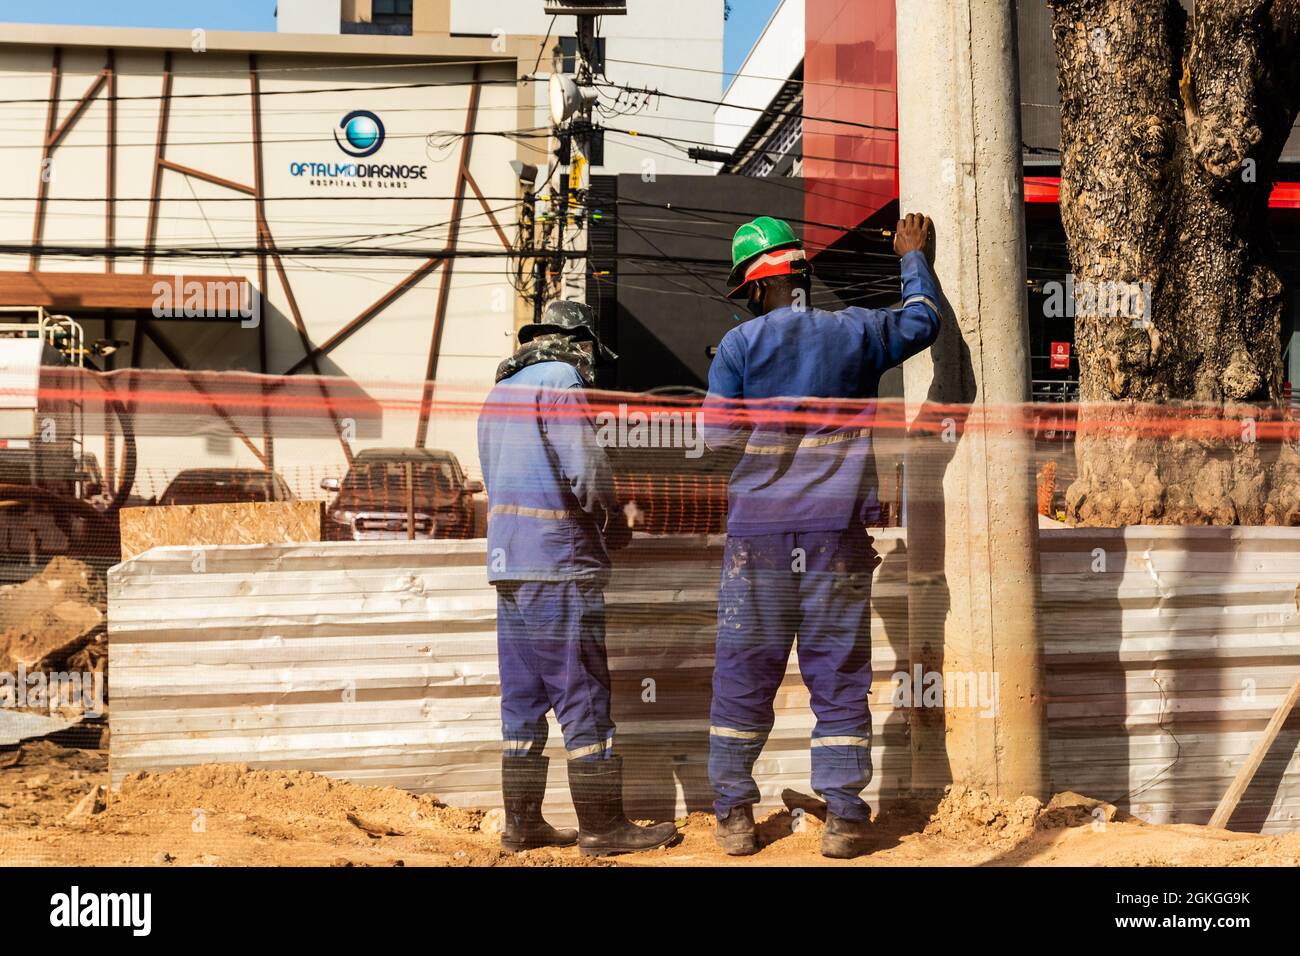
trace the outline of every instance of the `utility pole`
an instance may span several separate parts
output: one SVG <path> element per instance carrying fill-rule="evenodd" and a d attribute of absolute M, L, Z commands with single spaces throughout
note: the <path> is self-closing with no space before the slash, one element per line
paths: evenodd
<path fill-rule="evenodd" d="M 567 150 L 567 169 L 562 162 L 552 193 L 552 209 L 557 210 L 554 200 L 557 184 L 561 195 L 557 216 L 556 270 L 561 272 L 561 297 L 576 301 L 585 301 L 588 260 L 586 255 L 588 215 L 587 201 L 594 138 L 597 134 L 592 115 L 597 93 L 595 86 L 596 66 L 599 60 L 596 27 L 597 17 L 626 15 L 626 0 L 546 0 L 545 14 L 576 17 L 576 53 L 573 75 L 565 74 L 557 53 L 549 89 L 553 137 L 559 142 L 562 155 Z M 576 255 L 566 254 L 571 246 Z"/>
<path fill-rule="evenodd" d="M 906 475 L 910 658 L 927 675 L 943 672 L 944 687 L 971 686 L 971 678 L 997 690 L 993 708 L 945 696 L 942 710 L 913 699 L 911 725 L 913 789 L 937 790 L 950 780 L 1007 797 L 1046 795 L 1048 785 L 1042 656 L 1037 623 L 1038 538 L 1031 442 L 1021 420 L 1030 398 L 1022 157 L 1015 5 L 969 0 L 897 0 L 900 210 L 928 212 L 935 226 L 935 270 L 942 284 L 943 330 L 933 349 L 904 363 L 904 377 L 909 433 Z"/>
<path fill-rule="evenodd" d="M 538 174 L 538 167 L 516 159 L 510 161 L 510 166 L 515 173 L 522 190 L 521 210 L 518 225 L 517 245 L 520 251 L 516 276 L 517 289 L 522 292 L 526 280 L 530 284 L 529 298 L 532 305 L 532 321 L 536 323 L 540 321 L 546 297 L 546 261 L 538 250 L 538 237 L 536 208 L 537 204 L 536 181 Z M 542 236 L 542 250 L 546 245 L 545 231 Z M 529 263 L 525 280 L 525 262 Z"/>

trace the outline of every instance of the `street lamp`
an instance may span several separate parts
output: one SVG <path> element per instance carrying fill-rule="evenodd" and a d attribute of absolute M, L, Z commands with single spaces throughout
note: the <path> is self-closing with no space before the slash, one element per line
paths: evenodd
<path fill-rule="evenodd" d="M 531 191 L 535 185 L 539 171 L 536 165 L 525 163 L 517 159 L 509 160 L 510 166 L 516 175 L 519 183 L 526 191 Z"/>

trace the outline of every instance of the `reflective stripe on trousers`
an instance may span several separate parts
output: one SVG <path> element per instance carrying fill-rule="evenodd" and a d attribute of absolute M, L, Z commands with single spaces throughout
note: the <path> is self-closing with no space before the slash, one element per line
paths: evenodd
<path fill-rule="evenodd" d="M 547 713 L 554 710 L 570 759 L 592 760 L 610 757 L 615 727 L 610 715 L 610 680 L 606 656 L 603 594 L 600 585 L 586 580 L 557 582 L 512 582 L 498 585 L 498 654 L 501 683 L 502 736 L 508 753 L 516 755 L 543 751 L 548 737 Z"/>
<path fill-rule="evenodd" d="M 811 742 L 812 785 L 837 816 L 863 820 L 870 812 L 859 795 L 871 779 L 871 720 L 868 705 L 872 674 L 870 663 L 870 587 L 873 551 L 864 528 L 835 532 L 810 532 L 729 538 L 724 552 L 710 733 L 710 778 L 718 797 L 714 808 L 722 816 L 735 806 L 758 801 L 759 791 L 751 772 L 774 723 L 773 701 L 785 677 L 789 655 L 797 636 L 799 667 L 817 719 Z"/>

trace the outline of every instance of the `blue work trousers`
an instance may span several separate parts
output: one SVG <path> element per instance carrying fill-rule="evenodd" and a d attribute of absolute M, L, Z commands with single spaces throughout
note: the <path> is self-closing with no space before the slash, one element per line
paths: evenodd
<path fill-rule="evenodd" d="M 811 743 L 812 786 L 838 817 L 869 820 L 869 809 L 859 794 L 871 780 L 871 721 L 868 703 L 872 677 L 870 658 L 870 593 L 874 555 L 866 528 L 856 527 L 841 531 L 790 533 L 728 538 L 724 554 L 718 613 L 718 631 L 711 711 L 709 770 L 718 816 L 726 816 L 733 807 L 757 802 L 760 794 L 751 772 L 774 724 L 774 701 L 785 675 L 789 654 L 797 639 L 799 667 L 816 717 Z"/>
<path fill-rule="evenodd" d="M 610 716 L 610 680 L 605 643 L 605 617 L 603 591 L 600 583 L 580 579 L 555 582 L 503 582 L 497 585 L 498 607 L 497 629 L 501 695 L 502 731 L 506 754 L 516 756 L 542 753 L 548 737 L 546 714 L 552 709 L 562 730 L 568 759 L 595 760 L 610 758 L 615 726 Z"/>

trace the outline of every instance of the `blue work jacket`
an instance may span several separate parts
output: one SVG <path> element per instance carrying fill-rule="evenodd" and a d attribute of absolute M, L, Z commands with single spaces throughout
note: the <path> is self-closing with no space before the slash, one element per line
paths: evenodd
<path fill-rule="evenodd" d="M 784 307 L 735 327 L 722 338 L 709 372 L 709 394 L 705 401 L 704 436 L 709 447 L 744 446 L 744 451 L 729 480 L 727 529 L 730 535 L 759 535 L 803 531 L 831 531 L 873 522 L 879 510 L 870 432 L 881 374 L 932 345 L 940 329 L 938 284 L 924 254 L 912 251 L 901 259 L 902 308 L 876 310 L 852 307 L 836 312 Z"/>
<path fill-rule="evenodd" d="M 605 579 L 611 566 L 602 531 L 619 516 L 611 467 L 588 412 L 583 380 L 572 366 L 557 360 L 530 365 L 498 383 L 487 397 L 478 421 L 479 456 L 489 505 L 487 540 L 489 581 L 560 581 L 591 577 Z"/>

